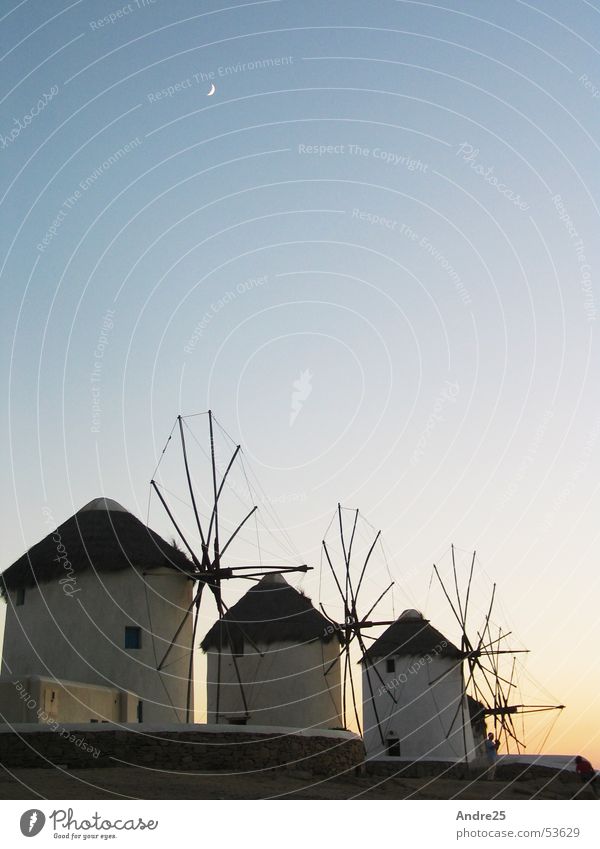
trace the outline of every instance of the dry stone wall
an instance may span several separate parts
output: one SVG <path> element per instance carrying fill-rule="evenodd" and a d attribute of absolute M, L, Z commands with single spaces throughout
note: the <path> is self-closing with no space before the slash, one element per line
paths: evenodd
<path fill-rule="evenodd" d="M 334 775 L 354 770 L 364 761 L 364 748 L 361 739 L 350 735 L 316 736 L 282 733 L 216 732 L 209 733 L 198 730 L 159 732 L 105 729 L 96 731 L 64 728 L 62 732 L 44 731 L 0 732 L 0 764 L 8 768 L 49 767 L 57 765 L 69 769 L 89 767 L 139 766 L 178 771 L 225 771 L 237 773 L 276 769 L 286 769 L 306 772 L 315 775 Z"/>

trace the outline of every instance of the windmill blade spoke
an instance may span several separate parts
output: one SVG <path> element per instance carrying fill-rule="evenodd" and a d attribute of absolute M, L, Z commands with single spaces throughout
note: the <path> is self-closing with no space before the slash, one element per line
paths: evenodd
<path fill-rule="evenodd" d="M 190 546 L 175 519 L 167 503 L 154 480 L 151 480 L 151 485 L 158 496 L 173 525 L 185 546 L 189 552 L 194 564 L 198 570 L 203 569 L 196 555 Z"/>
<path fill-rule="evenodd" d="M 486 695 L 479 686 L 475 678 L 473 678 L 471 685 L 473 689 L 475 699 L 481 703 L 484 707 L 484 712 L 493 715 L 489 712 L 493 710 Z"/>
<path fill-rule="evenodd" d="M 194 600 L 196 611 L 192 632 L 192 637 L 188 671 L 187 693 L 186 700 L 186 723 L 190 723 L 191 703 L 193 692 L 193 666 L 195 647 L 196 634 L 199 617 L 199 611 L 203 588 L 203 584 L 200 584 L 198 591 Z"/>
<path fill-rule="evenodd" d="M 495 674 L 493 669 L 490 668 L 483 665 L 479 659 L 478 664 L 480 669 L 494 676 L 496 681 L 500 681 L 508 685 L 511 684 L 510 680 L 505 678 L 499 674 Z"/>
<path fill-rule="evenodd" d="M 539 706 L 518 705 L 509 707 L 514 708 L 513 713 L 526 714 L 551 711 L 561 711 L 565 709 L 565 705 L 549 705 Z"/>
<path fill-rule="evenodd" d="M 368 659 L 368 650 L 364 643 L 360 630 L 356 630 L 356 636 L 365 660 L 365 664 L 368 663 L 377 677 L 381 685 L 386 691 L 393 702 L 397 705 L 397 700 L 392 691 L 387 686 L 375 664 L 371 664 L 370 659 Z"/>
<path fill-rule="evenodd" d="M 489 623 L 494 603 L 495 597 L 496 587 L 496 583 L 493 584 L 492 594 L 488 611 L 485 621 L 484 627 L 481 633 L 485 634 L 486 628 L 489 628 Z M 481 635 L 477 650 L 479 651 L 481 650 L 481 646 L 483 642 L 483 638 Z"/>
<path fill-rule="evenodd" d="M 385 746 L 385 739 L 376 703 L 369 669 L 371 665 L 367 656 L 365 659 L 365 668 L 368 686 L 376 722 L 382 746 Z"/>
<path fill-rule="evenodd" d="M 185 625 L 194 605 L 196 604 L 197 594 L 196 595 L 188 607 L 182 619 L 161 660 L 157 667 L 157 671 L 160 671 L 164 666 L 169 655 L 176 643 L 178 637 Z M 199 588 L 198 592 L 200 592 Z"/>
<path fill-rule="evenodd" d="M 495 647 L 491 650 L 492 668 L 494 669 L 494 673 L 496 677 L 496 686 L 497 700 L 503 700 L 506 705 L 507 700 L 504 696 L 502 684 L 499 679 L 500 659 L 500 640 Z M 491 638 L 491 630 L 488 623 L 487 631 Z M 499 638 L 502 634 L 501 628 L 499 628 Z"/>
<path fill-rule="evenodd" d="M 517 736 L 517 732 L 513 720 L 512 715 L 508 713 L 508 722 L 510 725 L 510 730 L 511 728 L 510 734 L 516 742 L 518 748 L 524 746 Z"/>
<path fill-rule="evenodd" d="M 242 446 L 237 445 L 226 469 L 220 484 L 214 495 L 216 505 L 219 499 L 229 473 Z M 207 538 L 207 544 L 210 542 L 213 526 L 216 519 L 216 511 L 213 509 L 210 520 Z"/>
<path fill-rule="evenodd" d="M 473 672 L 471 671 L 465 684 L 463 678 L 463 685 L 459 701 L 451 722 L 449 724 L 445 739 L 448 739 L 454 727 L 457 718 L 460 712 L 464 710 L 464 701 L 469 687 L 473 678 Z"/>
<path fill-rule="evenodd" d="M 485 652 L 479 648 L 474 657 L 479 664 L 488 685 L 494 694 L 494 698 L 496 701 L 501 690 L 500 683 L 501 678 L 499 674 L 498 656 L 497 651 Z M 488 638 L 491 639 L 491 633 L 488 619 L 488 621 L 481 634 L 477 632 L 479 639 L 479 646 L 481 646 L 483 639 L 483 635 L 488 634 Z M 483 666 L 481 659 L 482 653 L 487 660 L 491 663 L 492 669 L 490 670 Z M 484 671 L 486 668 L 489 673 L 494 676 L 494 687 L 491 686 Z"/>
<path fill-rule="evenodd" d="M 508 714 L 508 721 L 502 717 L 501 722 L 501 726 L 505 733 L 506 744 L 508 749 L 509 745 L 508 741 L 508 737 L 512 738 L 516 743 L 518 747 L 526 748 L 525 744 L 521 742 L 517 736 L 516 730 L 512 721 L 512 718 L 510 714 Z"/>
<path fill-rule="evenodd" d="M 246 631 L 239 622 L 236 622 L 236 626 L 238 627 L 244 638 L 253 647 L 255 651 L 260 657 L 264 657 L 264 653 L 257 645 L 254 640 L 250 637 Z M 221 599 L 221 603 L 226 613 L 230 613 L 230 609 L 223 599 Z"/>
<path fill-rule="evenodd" d="M 323 549 L 325 553 L 328 564 L 335 581 L 337 587 L 341 597 L 344 603 L 345 611 L 345 616 L 347 616 L 349 612 L 347 606 L 347 598 L 341 587 L 334 569 L 327 547 L 326 543 L 323 539 L 322 543 Z"/>
<path fill-rule="evenodd" d="M 243 683 L 236 654 L 235 655 L 233 644 L 231 639 L 231 635 L 229 622 L 225 619 L 222 619 L 225 623 L 227 639 L 230 654 L 233 662 L 234 668 L 240 691 L 242 702 L 244 708 L 245 716 L 249 716 L 248 706 Z"/>
<path fill-rule="evenodd" d="M 358 712 L 357 702 L 352 667 L 349 663 L 349 673 L 353 706 L 354 714 L 357 725 L 359 735 L 362 735 L 361 724 Z"/>
<path fill-rule="evenodd" d="M 467 587 L 464 611 L 464 615 L 465 629 L 467 624 L 468 609 L 470 596 L 471 586 L 473 577 L 476 554 L 476 551 L 473 551 L 473 553 Z"/>
<path fill-rule="evenodd" d="M 349 662 L 349 650 L 347 644 L 344 648 L 344 666 L 342 686 L 343 717 L 344 723 L 344 727 L 347 728 L 347 722 L 346 695 L 347 677 Z"/>
<path fill-rule="evenodd" d="M 215 453 L 215 449 L 213 423 L 212 411 L 210 409 L 208 412 L 209 423 L 210 451 L 212 472 L 213 492 L 213 509 L 210 524 L 211 532 L 214 528 L 214 553 L 217 560 L 219 556 L 219 532 L 218 509 L 217 487 Z M 210 545 L 210 535 L 206 543 Z"/>
<path fill-rule="evenodd" d="M 224 473 L 220 484 L 217 493 L 217 500 L 218 500 L 225 484 L 230 471 L 242 446 L 237 445 L 233 454 Z"/>
<path fill-rule="evenodd" d="M 300 567 L 282 568 L 268 572 L 264 572 L 263 567 L 252 567 L 259 570 L 242 575 L 235 575 L 236 567 L 226 567 L 215 571 L 206 573 L 219 581 L 223 579 L 228 580 L 233 578 L 240 579 L 253 579 L 262 578 L 269 574 L 284 574 L 292 572 L 305 572 L 310 569 Z M 211 583 L 207 579 L 206 583 Z"/>
<path fill-rule="evenodd" d="M 342 548 L 343 556 L 346 567 L 348 567 L 348 562 L 349 560 L 345 545 L 345 540 L 344 536 L 343 523 L 341 511 L 341 506 L 338 502 L 337 509 L 338 512 L 339 530 Z"/>
<path fill-rule="evenodd" d="M 515 671 L 516 665 L 516 657 L 513 657 L 513 662 L 511 670 L 510 681 L 508 689 L 508 694 L 510 697 L 510 693 L 511 689 L 516 688 L 516 684 L 512 682 L 514 682 Z"/>
<path fill-rule="evenodd" d="M 431 679 L 428 683 L 429 686 L 433 686 L 441 680 L 442 680 L 453 672 L 457 668 L 463 663 L 463 660 L 461 659 L 448 669 L 438 675 L 432 680 Z"/>
<path fill-rule="evenodd" d="M 183 457 L 187 482 L 193 509 L 196 521 L 202 544 L 203 551 L 205 549 L 206 545 L 205 539 L 195 498 L 189 467 L 181 414 L 178 419 Z"/>
<path fill-rule="evenodd" d="M 324 676 L 326 677 L 334 667 L 335 665 L 339 663 L 340 659 L 340 655 L 337 655 L 331 662 L 324 671 Z"/>
<path fill-rule="evenodd" d="M 393 580 L 388 587 L 383 591 L 364 617 L 360 622 L 362 625 L 368 618 L 368 617 L 383 598 L 389 591 L 394 585 Z"/>
<path fill-rule="evenodd" d="M 320 607 L 323 614 L 327 620 L 338 628 L 340 627 L 339 623 L 326 613 L 325 609 L 322 603 L 320 601 L 319 603 L 319 607 Z"/>
<path fill-rule="evenodd" d="M 494 705 L 496 705 L 498 698 L 497 684 L 497 680 L 494 676 L 494 681 L 493 686 L 488 677 L 489 670 L 486 670 L 482 665 L 478 658 L 475 664 L 475 668 L 480 670 L 484 681 L 488 688 L 494 701 Z"/>
<path fill-rule="evenodd" d="M 225 623 L 225 628 L 227 641 L 240 689 L 243 705 L 247 717 L 248 715 L 248 706 L 236 656 L 235 656 L 231 639 L 230 626 L 229 622 L 225 618 L 225 613 L 229 612 L 220 594 L 220 587 L 211 586 L 214 595 L 218 610 L 220 619 Z M 217 674 L 216 723 L 219 723 L 220 709 L 220 697 L 222 654 L 222 636 L 223 638 L 222 628 L 219 628 L 219 644 Z M 237 626 L 242 630 L 237 622 Z"/>
<path fill-rule="evenodd" d="M 397 620 L 393 619 L 391 620 L 383 620 L 373 621 L 357 620 L 357 622 L 360 626 L 361 630 L 367 628 L 385 626 L 393 625 Z M 371 639 L 375 639 L 377 638 L 369 637 Z"/>
<path fill-rule="evenodd" d="M 381 531 L 378 531 L 372 544 L 368 552 L 361 571 L 356 591 L 356 595 L 358 595 L 366 570 L 369 561 L 376 544 L 381 534 Z"/>
<path fill-rule="evenodd" d="M 457 604 L 461 622 L 461 626 L 464 634 L 465 628 L 465 621 L 461 601 L 457 575 L 454 544 L 451 544 L 451 551 L 452 565 L 456 595 L 457 600 Z"/>
<path fill-rule="evenodd" d="M 355 532 L 358 515 L 358 511 L 356 511 L 354 521 L 350 544 L 348 550 L 346 550 L 341 513 L 341 505 L 338 503 L 338 510 L 342 548 L 344 556 L 345 572 L 345 594 L 346 600 L 345 604 L 347 609 L 351 614 L 353 620 L 356 620 L 356 596 L 353 588 L 350 564 L 351 564 L 351 550 Z M 348 598 L 350 599 L 351 603 L 349 603 Z"/>
<path fill-rule="evenodd" d="M 345 571 L 345 589 L 343 594 L 345 613 L 345 621 L 347 625 L 350 619 L 354 620 L 356 617 L 356 600 L 352 583 L 350 565 L 350 552 L 351 548 L 347 549 L 346 547 L 343 524 L 341 504 L 339 502 L 337 507 L 340 537 L 343 555 Z M 358 516 L 356 513 L 352 534 L 353 539 Z"/>
<path fill-rule="evenodd" d="M 218 643 L 217 666 L 216 708 L 215 713 L 215 721 L 219 725 L 220 713 L 220 700 L 221 680 L 223 641 L 222 627 L 218 627 Z M 213 593 L 217 606 L 220 620 L 222 620 L 224 615 L 222 601 L 220 595 L 220 586 L 209 585 Z"/>
<path fill-rule="evenodd" d="M 486 630 L 489 634 L 489 624 L 495 596 L 496 585 L 494 582 L 490 604 L 485 620 L 484 626 L 480 634 L 478 631 L 479 642 L 476 649 L 471 653 L 476 666 L 480 670 L 485 681 L 495 701 L 497 700 L 497 677 L 493 670 L 486 669 L 481 662 L 480 656 L 481 652 L 481 647 L 484 641 Z M 487 673 L 494 675 L 494 687 L 490 682 Z"/>
<path fill-rule="evenodd" d="M 351 603 L 346 602 L 349 611 L 351 611 L 351 615 L 352 621 L 356 621 L 356 597 L 354 593 L 351 575 L 350 564 L 346 568 L 346 578 L 347 596 L 349 596 Z"/>
<path fill-rule="evenodd" d="M 359 514 L 359 510 L 356 508 L 354 521 L 348 550 L 348 564 L 351 560 L 351 555 L 354 538 L 358 519 Z"/>
<path fill-rule="evenodd" d="M 239 524 L 233 533 L 229 538 L 222 550 L 221 549 L 220 556 L 222 557 L 241 529 L 256 511 L 259 507 L 254 506 Z"/>
<path fill-rule="evenodd" d="M 504 633 L 499 637 L 490 641 L 489 643 L 483 644 L 480 651 L 485 652 L 493 646 L 499 643 L 500 641 L 505 639 L 513 633 L 512 631 L 507 631 L 509 632 Z M 512 654 L 515 652 L 511 651 L 509 652 Z M 477 632 L 477 633 L 479 637 L 479 632 Z"/>
<path fill-rule="evenodd" d="M 464 630 L 462 621 L 450 597 L 442 580 L 439 572 L 435 564 L 433 564 L 433 568 L 436 575 L 446 598 L 457 621 L 464 635 Z"/>

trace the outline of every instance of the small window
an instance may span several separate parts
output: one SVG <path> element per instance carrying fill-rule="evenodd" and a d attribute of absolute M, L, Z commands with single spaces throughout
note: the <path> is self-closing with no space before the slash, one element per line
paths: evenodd
<path fill-rule="evenodd" d="M 141 649 L 141 628 L 136 626 L 125 626 L 125 649 Z"/>
<path fill-rule="evenodd" d="M 247 725 L 247 721 L 248 721 L 246 717 L 242 718 L 229 718 L 228 720 L 228 724 L 241 726 L 242 725 Z"/>
<path fill-rule="evenodd" d="M 16 591 L 16 595 L 15 606 L 22 606 L 25 601 L 25 587 L 18 587 Z"/>
<path fill-rule="evenodd" d="M 386 672 L 389 673 L 395 673 L 395 659 L 393 658 L 389 658 L 387 659 L 386 660 Z"/>
<path fill-rule="evenodd" d="M 400 757 L 400 741 L 397 737 L 392 736 L 388 737 L 386 742 L 387 752 L 388 756 L 396 757 Z"/>
<path fill-rule="evenodd" d="M 143 721 L 143 702 L 142 700 L 138 700 L 137 707 L 137 719 L 138 723 L 142 723 Z"/>
<path fill-rule="evenodd" d="M 90 723 L 98 723 L 98 719 L 96 718 L 91 718 L 90 721 Z"/>

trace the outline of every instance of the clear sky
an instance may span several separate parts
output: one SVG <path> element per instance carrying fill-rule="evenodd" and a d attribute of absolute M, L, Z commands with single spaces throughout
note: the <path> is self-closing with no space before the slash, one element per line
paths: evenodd
<path fill-rule="evenodd" d="M 382 2 L 271 0 L 249 3 L 86 0 L 37 3 L 2 0 L 0 155 L 2 331 L 3 566 L 45 534 L 44 506 L 60 523 L 86 502 L 104 493 L 145 519 L 150 478 L 176 414 L 212 409 L 244 451 L 302 560 L 318 566 L 320 541 L 338 501 L 361 510 L 384 534 L 391 572 L 398 584 L 396 605 L 419 607 L 454 640 L 459 638 L 442 599 L 429 592 L 431 567 L 454 543 L 462 552 L 478 548 L 484 582 L 499 584 L 495 620 L 532 651 L 527 668 L 566 708 L 546 748 L 600 759 L 598 504 L 600 414 L 597 315 L 599 302 L 600 5 L 597 0 Z M 318 569 L 302 584 L 318 600 Z M 151 524 L 167 536 L 169 522 L 156 511 Z"/>

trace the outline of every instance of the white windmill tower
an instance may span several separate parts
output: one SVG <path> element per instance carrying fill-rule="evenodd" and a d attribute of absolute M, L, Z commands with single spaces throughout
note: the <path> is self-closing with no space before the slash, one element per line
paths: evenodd
<path fill-rule="evenodd" d="M 417 610 L 408 609 L 369 647 L 361 662 L 365 680 L 368 668 L 377 669 L 383 682 L 371 697 L 363 679 L 363 718 L 365 747 L 369 759 L 402 758 L 410 761 L 425 760 L 455 762 L 475 759 L 477 753 L 470 720 L 463 728 L 463 718 L 470 714 L 461 671 L 462 653 Z M 395 695 L 395 702 L 389 698 L 390 694 Z"/>
<path fill-rule="evenodd" d="M 334 662 L 339 655 L 339 634 L 304 594 L 290 586 L 281 574 L 271 574 L 265 576 L 240 599 L 207 633 L 201 644 L 208 657 L 207 672 L 208 722 L 280 726 L 306 729 L 310 728 L 337 729 L 341 728 L 341 703 L 340 664 Z M 238 671 L 243 687 L 238 680 Z"/>
<path fill-rule="evenodd" d="M 0 709 L 5 721 L 37 721 L 34 713 L 25 715 L 13 682 L 34 679 L 27 684 L 34 702 L 50 716 L 65 721 L 107 721 L 182 722 L 186 719 L 187 681 L 187 655 L 176 657 L 171 667 L 157 673 L 155 656 L 164 651 L 182 614 L 191 602 L 190 560 L 115 501 L 103 497 L 92 500 L 24 554 L 0 575 L 3 594 L 7 603 L 0 692 Z M 189 623 L 181 632 L 181 642 L 191 648 L 192 631 Z"/>

